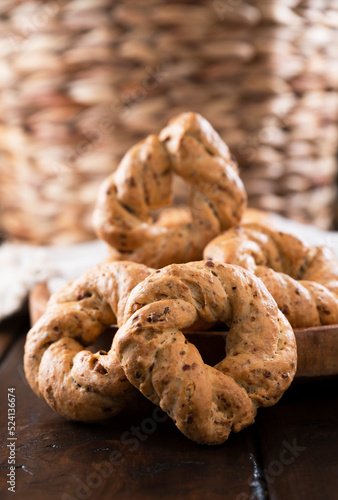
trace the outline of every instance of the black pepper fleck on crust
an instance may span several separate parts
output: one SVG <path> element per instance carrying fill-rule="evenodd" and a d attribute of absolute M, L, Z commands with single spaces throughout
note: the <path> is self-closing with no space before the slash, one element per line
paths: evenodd
<path fill-rule="evenodd" d="M 200 261 L 187 264 L 175 264 L 162 268 L 161 273 L 152 275 L 131 293 L 128 303 L 129 313 L 126 317 L 126 322 L 115 336 L 116 353 L 127 376 L 141 392 L 167 411 L 173 421 L 185 435 L 199 443 L 218 444 L 226 440 L 232 428 L 237 432 L 254 421 L 257 407 L 276 403 L 291 383 L 296 369 L 296 346 L 293 330 L 278 308 L 273 298 L 258 278 L 238 267 L 225 264 L 221 265 Z M 223 321 L 229 328 L 227 335 L 227 355 L 215 368 L 205 365 L 195 346 L 186 340 L 181 331 L 195 324 L 197 318 L 207 322 Z M 142 303 L 147 314 L 140 314 L 140 322 L 145 332 L 140 336 L 136 335 L 132 316 L 134 303 Z M 166 308 L 170 308 L 170 316 L 165 315 Z M 289 377 L 283 378 L 282 373 L 288 373 Z M 215 278 L 210 279 L 211 272 Z"/>

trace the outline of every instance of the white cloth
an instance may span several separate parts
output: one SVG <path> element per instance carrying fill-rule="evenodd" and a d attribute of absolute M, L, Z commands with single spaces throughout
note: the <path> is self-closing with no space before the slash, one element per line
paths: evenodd
<path fill-rule="evenodd" d="M 20 309 L 28 293 L 36 283 L 46 280 L 51 291 L 55 291 L 67 282 L 72 280 L 93 266 L 107 259 L 108 255 L 108 250 L 105 242 L 96 241 L 60 247 L 44 247 L 6 243 L 0 246 L 0 320 Z"/>
<path fill-rule="evenodd" d="M 278 228 L 282 231 L 291 233 L 298 237 L 308 244 L 318 246 L 327 246 L 331 248 L 334 252 L 338 258 L 338 231 L 327 231 L 319 229 L 311 225 L 302 224 L 282 217 L 272 213 L 272 216 L 275 221 Z"/>
<path fill-rule="evenodd" d="M 54 292 L 66 283 L 72 280 L 93 266 L 107 259 L 108 255 L 108 248 L 104 242 L 97 240 L 96 241 L 61 247 L 40 247 L 25 245 L 5 243 L 0 247 L 0 320 L 13 313 L 19 309 L 30 291 L 35 284 L 42 281 L 47 281 L 50 291 Z M 330 232 L 321 230 L 309 225 L 305 225 L 274 215 L 273 216 L 280 230 L 292 233 L 301 238 L 309 244 L 331 246 L 338 258 L 338 232 Z"/>

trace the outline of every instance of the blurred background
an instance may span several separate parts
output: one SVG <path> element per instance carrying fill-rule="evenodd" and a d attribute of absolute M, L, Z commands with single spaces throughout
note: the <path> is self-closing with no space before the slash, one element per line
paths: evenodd
<path fill-rule="evenodd" d="M 6 238 L 37 244 L 64 244 L 94 239 L 91 223 L 92 210 L 101 181 L 116 168 L 120 159 L 130 146 L 150 133 L 157 133 L 172 116 L 183 111 L 197 111 L 207 118 L 230 147 L 239 164 L 251 206 L 273 211 L 302 222 L 312 223 L 321 228 L 333 228 L 337 220 L 338 70 L 338 0 L 217 0 L 213 1 L 95 0 L 0 0 L 0 230 Z"/>

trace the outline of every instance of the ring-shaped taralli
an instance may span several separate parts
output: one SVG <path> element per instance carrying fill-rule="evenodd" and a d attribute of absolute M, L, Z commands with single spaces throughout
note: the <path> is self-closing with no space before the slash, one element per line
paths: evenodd
<path fill-rule="evenodd" d="M 308 246 L 298 238 L 290 234 L 282 232 L 258 223 L 248 223 L 230 230 L 220 235 L 210 242 L 205 249 L 204 254 L 205 258 L 217 261 L 241 266 L 252 272 L 262 280 L 293 327 L 300 328 L 338 323 L 338 261 L 331 250 L 325 247 Z"/>
<path fill-rule="evenodd" d="M 195 113 L 184 113 L 173 119 L 169 124 L 158 136 L 151 135 L 128 151 L 115 172 L 105 180 L 100 189 L 93 219 L 97 235 L 111 246 L 112 260 L 131 260 L 158 268 L 174 262 L 184 262 L 201 259 L 205 245 L 221 231 L 233 226 L 240 220 L 246 205 L 246 194 L 235 163 L 232 159 L 229 149 L 207 120 Z M 173 174 L 177 174 L 191 186 L 190 208 L 170 209 L 162 211 L 155 222 L 150 211 L 170 205 L 172 198 L 172 182 Z"/>
<path fill-rule="evenodd" d="M 154 271 L 143 265 L 129 262 L 118 262 L 101 265 L 92 269 L 68 285 L 52 296 L 44 314 L 28 333 L 25 346 L 24 367 L 27 380 L 36 394 L 46 400 L 53 410 L 68 419 L 88 422 L 97 421 L 111 417 L 123 409 L 131 400 L 137 396 L 137 392 L 128 381 L 113 351 L 100 351 L 94 354 L 84 348 L 92 343 L 107 327 L 120 322 L 127 298 L 134 287 Z"/>
<path fill-rule="evenodd" d="M 258 278 L 239 267 L 206 261 L 170 266 L 156 272 L 137 286 L 132 292 L 126 306 L 123 324 L 114 338 L 113 345 L 117 356 L 130 382 L 148 398 L 167 412 L 181 431 L 189 438 L 199 443 L 220 444 L 227 439 L 232 429 L 236 432 L 253 422 L 258 406 L 270 406 L 278 401 L 293 379 L 296 370 L 297 354 L 293 330 L 262 282 Z M 220 321 L 229 326 L 226 344 L 226 357 L 214 367 L 206 365 L 196 347 L 187 341 L 181 331 L 195 323 L 199 319 L 211 323 Z"/>

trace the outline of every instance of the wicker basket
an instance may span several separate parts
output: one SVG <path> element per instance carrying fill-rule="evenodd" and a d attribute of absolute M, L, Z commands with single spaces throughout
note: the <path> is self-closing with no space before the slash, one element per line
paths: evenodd
<path fill-rule="evenodd" d="M 136 141 L 164 125 L 171 116 L 186 110 L 198 111 L 211 121 L 237 156 L 252 206 L 274 210 L 299 220 L 313 222 L 322 227 L 329 227 L 332 222 L 335 191 L 337 136 L 337 98 L 338 78 L 337 55 L 338 0 L 253 0 L 178 1 L 49 0 L 45 1 L 2 0 L 0 8 L 0 32 L 3 55 L 0 64 L 0 199 L 1 207 L 0 228 L 13 237 L 36 243 L 61 243 L 92 238 L 91 214 L 99 183 L 113 169 L 124 152 Z"/>

